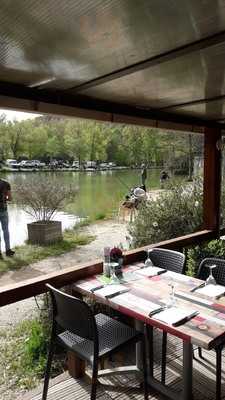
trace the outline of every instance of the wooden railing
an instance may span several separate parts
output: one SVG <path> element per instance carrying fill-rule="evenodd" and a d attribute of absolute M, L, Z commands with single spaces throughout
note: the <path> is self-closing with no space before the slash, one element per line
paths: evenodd
<path fill-rule="evenodd" d="M 50 283 L 57 287 L 68 285 L 77 280 L 97 273 L 101 273 L 103 267 L 102 260 L 94 260 L 93 262 L 71 267 L 59 272 L 55 272 L 31 279 L 26 280 L 21 282 L 2 287 L 0 287 L 0 306 L 7 305 L 46 292 L 46 283 Z M 145 259 L 147 248 L 156 247 L 160 247 L 169 249 L 178 250 L 191 245 L 195 245 L 208 240 L 212 239 L 216 237 L 216 231 L 204 230 L 191 234 L 165 241 L 128 251 L 125 254 L 125 264 L 131 263 Z"/>

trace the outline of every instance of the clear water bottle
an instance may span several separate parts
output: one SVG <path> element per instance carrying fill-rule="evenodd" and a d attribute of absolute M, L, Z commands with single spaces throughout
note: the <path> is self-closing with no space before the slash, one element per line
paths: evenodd
<path fill-rule="evenodd" d="M 110 247 L 105 247 L 104 250 L 104 254 L 103 269 L 103 273 L 106 277 L 110 277 L 111 275 L 110 258 Z"/>

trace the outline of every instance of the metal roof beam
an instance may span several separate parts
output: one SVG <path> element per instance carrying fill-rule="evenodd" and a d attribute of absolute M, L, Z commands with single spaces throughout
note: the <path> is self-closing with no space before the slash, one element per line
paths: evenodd
<path fill-rule="evenodd" d="M 65 91 L 73 90 L 73 93 L 76 93 L 111 81 L 145 69 L 167 62 L 194 52 L 202 50 L 219 44 L 225 42 L 225 30 L 218 33 L 199 40 L 179 47 L 174 49 L 150 58 L 113 72 L 94 79 L 79 85 L 70 88 Z"/>
<path fill-rule="evenodd" d="M 176 109 L 182 107 L 186 107 L 194 105 L 203 104 L 208 104 L 215 101 L 225 100 L 225 94 L 223 95 L 217 96 L 210 98 L 194 100 L 188 102 L 180 103 L 175 104 L 159 108 L 159 110 L 169 110 Z"/>
<path fill-rule="evenodd" d="M 98 100 L 84 96 L 73 96 L 59 91 L 55 91 L 40 90 L 32 88 L 28 88 L 22 85 L 0 82 L 0 108 L 8 108 L 39 113 L 45 113 L 61 115 L 82 118 L 89 118 L 109 122 L 131 124 L 154 127 L 164 129 L 192 132 L 204 132 L 203 127 L 208 127 L 221 128 L 221 125 L 214 121 L 208 121 L 197 118 L 169 113 L 155 109 L 143 109 L 132 106 Z"/>

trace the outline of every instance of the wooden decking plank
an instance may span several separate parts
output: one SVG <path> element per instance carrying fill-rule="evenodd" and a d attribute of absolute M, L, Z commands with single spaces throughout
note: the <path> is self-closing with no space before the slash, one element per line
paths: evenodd
<path fill-rule="evenodd" d="M 215 351 L 209 351 L 203 350 L 203 360 L 199 359 L 197 349 L 195 350 L 196 358 L 193 363 L 193 384 L 194 398 L 197 400 L 215 400 L 215 378 L 216 358 Z M 97 400 L 143 400 L 143 394 L 138 387 L 139 384 L 133 375 L 117 375 L 119 376 L 105 377 L 100 379 L 101 384 L 99 384 Z M 74 400 L 74 398 L 81 400 L 90 400 L 90 385 L 84 379 L 76 380 L 67 376 L 64 381 L 56 382 L 54 386 L 49 389 L 48 400 Z M 168 334 L 168 351 L 166 379 L 166 384 L 170 387 L 177 391 L 182 390 L 182 341 Z M 160 380 L 161 372 L 160 364 L 161 354 L 161 338 L 160 334 L 155 333 L 155 351 L 156 361 L 154 367 L 154 376 Z M 225 351 L 222 358 L 223 365 L 222 370 L 222 399 L 225 400 Z M 149 400 L 159 400 L 160 396 L 156 394 L 149 394 Z M 29 400 L 41 400 L 41 393 L 30 397 Z M 132 362 L 133 354 L 126 357 L 126 362 Z"/>

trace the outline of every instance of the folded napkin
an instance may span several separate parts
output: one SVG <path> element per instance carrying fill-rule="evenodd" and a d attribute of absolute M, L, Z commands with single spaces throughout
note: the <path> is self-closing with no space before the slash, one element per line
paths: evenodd
<path fill-rule="evenodd" d="M 107 285 L 100 289 L 95 292 L 98 295 L 108 298 L 113 297 L 120 294 L 127 292 L 129 290 L 126 286 L 119 284 L 109 284 L 111 285 Z"/>
<path fill-rule="evenodd" d="M 217 285 L 209 284 L 202 287 L 200 288 L 195 291 L 196 293 L 205 295 L 211 297 L 216 298 L 221 296 L 224 295 L 225 291 L 225 287 L 220 285 Z"/>

